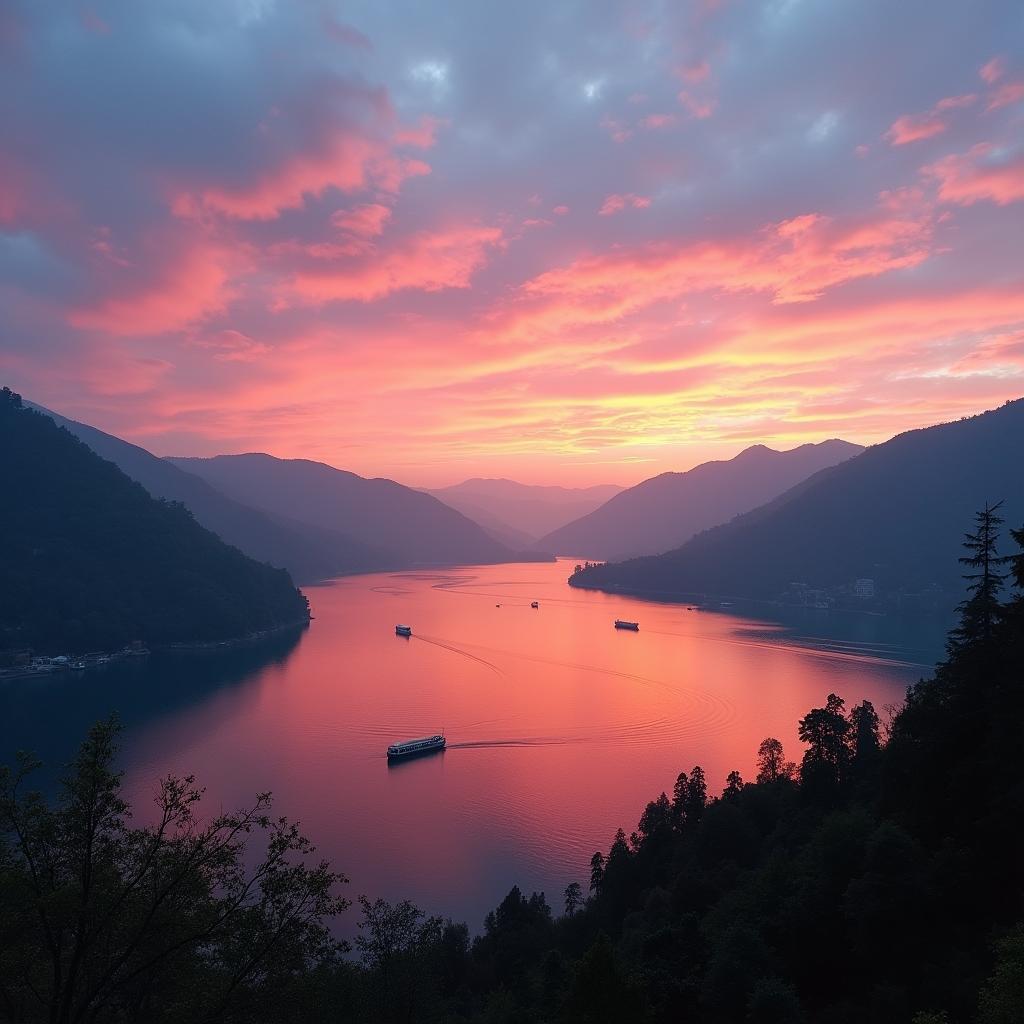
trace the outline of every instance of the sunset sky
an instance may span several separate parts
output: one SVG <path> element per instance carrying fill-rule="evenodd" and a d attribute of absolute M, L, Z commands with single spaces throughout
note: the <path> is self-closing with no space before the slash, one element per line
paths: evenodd
<path fill-rule="evenodd" d="M 431 2 L 264 0 L 129 0 L 76 3 L 5 0 L 0 18 L 0 379 L 32 400 L 168 455 L 261 450 L 429 486 L 484 474 L 540 483 L 628 483 L 764 442 L 782 447 L 837 436 L 864 443 L 1024 396 L 1024 6 L 1019 2 L 880 2 L 874 0 Z"/>

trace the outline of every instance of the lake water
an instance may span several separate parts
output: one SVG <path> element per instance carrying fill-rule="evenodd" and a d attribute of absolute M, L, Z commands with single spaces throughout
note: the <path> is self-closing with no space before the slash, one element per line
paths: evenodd
<path fill-rule="evenodd" d="M 934 634 L 909 638 L 888 619 L 813 611 L 787 626 L 737 616 L 572 589 L 565 582 L 572 562 L 521 564 L 358 576 L 307 589 L 315 619 L 301 635 L 265 647 L 196 657 L 166 656 L 43 680 L 0 682 L 0 756 L 8 761 L 16 748 L 31 748 L 54 766 L 68 760 L 90 722 L 117 709 L 125 725 L 122 760 L 140 818 L 161 774 L 193 772 L 206 787 L 209 810 L 246 803 L 257 791 L 273 790 L 278 811 L 300 820 L 323 854 L 352 879 L 348 893 L 411 899 L 427 910 L 467 920 L 474 931 L 512 885 L 545 891 L 556 910 L 569 881 L 587 882 L 591 853 L 606 850 L 617 827 L 634 828 L 644 804 L 696 763 L 706 768 L 711 792 L 720 792 L 730 769 L 752 779 L 757 745 L 769 734 L 782 740 L 791 759 L 799 760 L 796 720 L 834 690 L 850 703 L 870 698 L 878 710 L 903 698 L 907 685 L 928 672 L 937 651 Z M 446 752 L 389 767 L 384 754 L 388 743 L 444 729 L 450 744 Z M 638 633 L 613 629 L 616 617 L 639 620 Z M 412 639 L 393 634 L 398 622 L 412 624 Z"/>

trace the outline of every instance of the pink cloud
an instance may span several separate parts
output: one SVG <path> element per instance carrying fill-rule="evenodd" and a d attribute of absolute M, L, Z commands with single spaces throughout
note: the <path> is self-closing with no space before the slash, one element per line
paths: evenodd
<path fill-rule="evenodd" d="M 636 209 L 643 209 L 649 207 L 652 201 L 649 197 L 641 196 L 631 193 L 626 194 L 612 194 L 607 196 L 598 212 L 602 216 L 608 216 L 620 212 L 628 207 Z"/>
<path fill-rule="evenodd" d="M 931 114 L 921 115 L 903 115 L 893 123 L 885 135 L 893 146 L 899 146 L 933 137 L 946 131 L 947 125 L 944 120 Z"/>
<path fill-rule="evenodd" d="M 187 244 L 159 269 L 146 269 L 141 275 L 119 269 L 109 281 L 106 296 L 94 302 L 77 307 L 68 313 L 68 321 L 76 327 L 119 335 L 146 335 L 180 330 L 216 312 L 223 311 L 230 299 L 229 266 L 234 258 L 218 246 L 200 241 Z M 161 247 L 154 238 L 150 248 L 155 251 Z"/>
<path fill-rule="evenodd" d="M 969 206 L 978 201 L 990 201 L 1000 205 L 1005 205 L 1024 199 L 1024 152 L 1010 157 L 1003 156 L 992 144 L 983 143 L 973 147 L 965 154 L 952 154 L 924 168 L 924 174 L 936 182 L 941 200 Z"/>
<path fill-rule="evenodd" d="M 985 110 L 992 111 L 1024 100 L 1024 79 L 1005 83 L 991 93 Z"/>
<path fill-rule="evenodd" d="M 479 225 L 463 225 L 430 232 L 420 232 L 401 241 L 388 251 L 376 251 L 371 258 L 359 261 L 339 259 L 327 267 L 306 266 L 295 271 L 280 291 L 279 304 L 281 308 L 298 304 L 320 304 L 333 301 L 371 302 L 394 292 L 409 289 L 428 291 L 467 287 L 474 273 L 486 262 L 489 252 L 502 242 L 502 231 L 498 228 Z"/>
<path fill-rule="evenodd" d="M 569 207 L 565 205 L 559 205 L 552 208 L 552 213 L 558 216 L 563 216 L 569 213 Z"/>
<path fill-rule="evenodd" d="M 710 66 L 708 62 L 704 60 L 681 67 L 677 71 L 677 75 L 685 81 L 692 83 L 704 81 L 710 76 Z"/>
<path fill-rule="evenodd" d="M 714 101 L 709 99 L 702 99 L 693 95 L 687 90 L 679 91 L 678 100 L 685 108 L 691 116 L 697 119 L 704 119 L 708 118 L 713 114 L 715 107 Z"/>
<path fill-rule="evenodd" d="M 932 213 L 926 202 L 907 193 L 896 204 L 890 195 L 870 214 L 837 220 L 818 213 L 804 214 L 763 228 L 752 236 L 684 243 L 658 242 L 589 256 L 536 276 L 521 287 L 518 299 L 498 317 L 507 333 L 516 337 L 558 332 L 573 327 L 617 321 L 655 304 L 703 293 L 764 294 L 773 304 L 808 303 L 837 285 L 917 266 L 931 254 Z"/>
<path fill-rule="evenodd" d="M 991 85 L 1005 75 L 1005 60 L 1002 56 L 997 56 L 992 58 L 979 69 L 979 75 L 983 81 Z"/>
<path fill-rule="evenodd" d="M 977 101 L 977 94 L 965 94 L 946 97 L 938 101 L 929 112 L 921 114 L 910 114 L 899 117 L 891 126 L 884 136 L 894 146 L 900 146 L 934 137 L 945 132 L 949 126 L 949 112 L 969 107 Z"/>
<path fill-rule="evenodd" d="M 393 212 L 389 207 L 376 203 L 362 205 L 346 210 L 338 210 L 331 217 L 331 223 L 338 228 L 361 239 L 369 239 L 380 235 Z"/>
<path fill-rule="evenodd" d="M 645 116 L 640 123 L 642 127 L 654 130 L 669 127 L 677 122 L 674 114 L 658 113 L 653 113 Z"/>

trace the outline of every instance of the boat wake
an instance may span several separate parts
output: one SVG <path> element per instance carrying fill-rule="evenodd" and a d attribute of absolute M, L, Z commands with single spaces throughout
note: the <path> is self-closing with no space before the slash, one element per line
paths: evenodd
<path fill-rule="evenodd" d="M 437 638 L 425 636 L 421 634 L 414 634 L 413 638 L 474 661 L 486 667 L 499 676 L 504 676 L 503 671 L 494 663 L 456 646 L 445 642 Z"/>

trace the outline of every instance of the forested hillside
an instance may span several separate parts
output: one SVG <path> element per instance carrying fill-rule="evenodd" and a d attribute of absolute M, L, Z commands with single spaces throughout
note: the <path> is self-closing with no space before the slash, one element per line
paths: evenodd
<path fill-rule="evenodd" d="M 151 644 L 224 640 L 308 619 L 308 604 L 285 571 L 252 560 L 196 523 L 184 505 L 153 499 L 144 489 L 44 415 L 24 407 L 18 396 L 6 389 L 0 392 L 0 475 L 4 494 L 0 506 L 0 647 L 30 647 L 45 653 L 106 650 L 138 639 Z"/>

